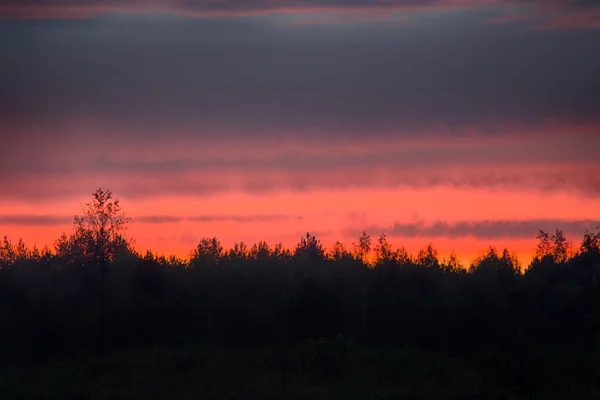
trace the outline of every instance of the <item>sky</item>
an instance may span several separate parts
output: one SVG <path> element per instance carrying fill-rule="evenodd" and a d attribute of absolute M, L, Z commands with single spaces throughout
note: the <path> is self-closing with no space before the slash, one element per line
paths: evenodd
<path fill-rule="evenodd" d="M 385 232 L 390 242 L 414 253 L 431 242 L 443 257 L 453 251 L 465 262 L 483 253 L 490 245 L 514 251 L 525 264 L 535 250 L 537 231 L 561 229 L 576 247 L 585 231 L 600 224 L 600 2 L 589 0 L 19 0 L 0 3 L 0 234 L 43 247 L 71 229 L 73 217 L 98 187 L 110 189 L 132 221 L 128 231 L 138 249 L 187 256 L 202 237 L 217 236 L 227 248 L 237 241 L 252 243 L 262 240 L 292 247 L 309 231 L 330 248 L 337 239 L 350 247 L 364 229 L 374 238 Z"/>

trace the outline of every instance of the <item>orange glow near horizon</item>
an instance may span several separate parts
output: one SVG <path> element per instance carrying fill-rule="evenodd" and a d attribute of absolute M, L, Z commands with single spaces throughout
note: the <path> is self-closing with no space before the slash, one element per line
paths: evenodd
<path fill-rule="evenodd" d="M 555 219 L 566 220 L 600 220 L 597 201 L 559 193 L 552 194 L 520 193 L 505 191 L 473 190 L 438 187 L 429 189 L 386 189 L 318 190 L 303 192 L 280 192 L 261 195 L 254 195 L 235 192 L 203 197 L 160 197 L 144 199 L 127 199 L 114 192 L 114 197 L 120 199 L 123 209 L 134 220 L 128 229 L 128 236 L 134 239 L 136 249 L 143 252 L 148 249 L 160 254 L 187 257 L 202 237 L 217 237 L 227 249 L 240 240 L 250 245 L 264 239 L 272 245 L 280 241 L 286 248 L 292 248 L 306 232 L 314 233 L 328 249 L 338 240 L 350 248 L 359 236 L 349 234 L 364 229 L 371 235 L 374 246 L 379 235 L 385 232 L 394 247 L 404 246 L 413 256 L 430 242 L 443 258 L 455 251 L 460 261 L 467 264 L 492 246 L 500 250 L 506 247 L 517 255 L 524 266 L 529 262 L 535 250 L 535 231 L 526 237 L 502 237 L 489 239 L 470 236 L 448 237 L 444 235 L 407 237 L 390 235 L 390 229 L 395 222 L 408 223 L 423 222 L 427 225 L 441 220 L 449 223 L 461 221 Z M 13 241 L 22 238 L 28 245 L 49 246 L 63 233 L 72 230 L 69 223 L 50 226 L 0 225 L 0 233 L 8 235 Z M 91 199 L 82 197 L 61 203 L 29 204 L 2 204 L 3 209 L 12 211 L 13 215 L 58 215 L 67 217 L 78 213 L 82 204 Z M 136 221 L 140 216 L 169 216 L 178 221 L 162 223 L 152 223 Z M 574 245 L 578 245 L 582 236 L 566 233 Z M 281 217 L 263 220 L 251 218 L 262 215 Z M 204 222 L 186 220 L 200 215 Z"/>

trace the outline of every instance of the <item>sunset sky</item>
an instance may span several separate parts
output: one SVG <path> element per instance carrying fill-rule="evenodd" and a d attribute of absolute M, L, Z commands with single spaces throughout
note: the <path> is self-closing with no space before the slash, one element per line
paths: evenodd
<path fill-rule="evenodd" d="M 0 235 L 43 247 L 70 230 L 73 217 L 98 187 L 111 189 L 133 221 L 128 231 L 138 249 L 187 256 L 203 236 L 217 236 L 227 248 L 240 239 L 250 244 L 261 240 L 293 247 L 308 230 L 329 247 L 338 239 L 350 247 L 364 229 L 375 238 L 385 232 L 392 243 L 414 253 L 431 242 L 443 256 L 454 250 L 464 261 L 474 258 L 490 245 L 515 251 L 526 264 L 535 248 L 537 231 L 561 229 L 578 246 L 584 231 L 600 225 L 600 1 L 584 0 L 11 0 L 0 3 Z"/>

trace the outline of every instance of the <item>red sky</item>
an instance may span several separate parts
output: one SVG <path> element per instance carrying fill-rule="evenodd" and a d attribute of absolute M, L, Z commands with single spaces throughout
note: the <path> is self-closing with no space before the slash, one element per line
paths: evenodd
<path fill-rule="evenodd" d="M 61 142 L 58 146 L 49 141 L 37 149 L 49 153 L 44 159 L 47 169 L 29 173 L 15 174 L 7 187 L 9 196 L 0 203 L 4 211 L 0 224 L 2 231 L 14 239 L 21 237 L 29 244 L 50 244 L 64 231 L 69 231 L 72 217 L 90 197 L 97 185 L 111 189 L 133 221 L 129 229 L 138 249 L 150 249 L 162 253 L 187 256 L 203 236 L 218 236 L 226 247 L 240 240 L 250 244 L 261 240 L 293 247 L 306 232 L 314 233 L 329 248 L 337 239 L 350 246 L 364 228 L 375 239 L 381 233 L 386 233 L 391 243 L 414 253 L 431 242 L 444 257 L 454 250 L 462 261 L 468 262 L 492 245 L 516 252 L 524 263 L 528 262 L 535 247 L 537 230 L 563 229 L 576 246 L 585 229 L 593 229 L 600 222 L 598 164 L 595 160 L 595 143 L 587 133 L 593 126 L 567 136 L 548 133 L 541 138 L 535 135 L 518 136 L 506 134 L 482 140 L 477 136 L 445 141 L 439 132 L 430 138 L 396 139 L 384 144 L 367 140 L 356 140 L 349 144 L 324 143 L 318 146 L 289 143 L 266 144 L 207 142 L 200 144 L 196 139 L 162 139 L 132 148 L 123 143 L 117 149 L 101 141 L 83 150 L 79 141 Z"/>
<path fill-rule="evenodd" d="M 559 193 L 542 195 L 532 193 L 523 195 L 507 191 L 441 188 L 419 190 L 397 189 L 363 190 L 320 190 L 309 193 L 286 192 L 267 195 L 250 195 L 236 192 L 203 198 L 185 197 L 166 197 L 159 199 L 123 199 L 122 204 L 134 221 L 128 233 L 135 238 L 138 248 L 186 256 L 202 236 L 218 236 L 226 247 L 241 239 L 249 244 L 263 239 L 273 243 L 280 241 L 292 247 L 307 230 L 316 233 L 327 247 L 337 240 L 350 244 L 357 239 L 356 231 L 366 228 L 371 235 L 375 236 L 382 232 L 392 233 L 392 220 L 410 223 L 444 221 L 450 223 L 462 221 L 556 219 L 557 210 L 563 210 L 560 214 L 563 220 L 585 220 L 592 217 L 599 221 L 597 201 Z M 522 233 L 508 232 L 505 237 L 481 238 L 470 235 L 463 237 L 434 236 L 422 237 L 391 236 L 390 241 L 396 245 L 403 245 L 411 252 L 416 252 L 430 242 L 444 255 L 455 249 L 461 259 L 469 259 L 483 252 L 489 244 L 515 251 L 525 261 L 535 248 L 535 230 L 530 229 Z M 18 224 L 3 224 L 3 228 L 12 238 L 23 237 L 28 243 L 49 244 L 63 231 L 69 231 L 71 225 L 67 223 L 47 226 L 26 226 Z M 88 199 L 78 198 L 56 204 L 38 205 L 9 204 L 15 215 L 67 215 Z M 159 221 L 164 214 L 173 217 L 174 222 L 157 223 L 136 221 L 136 217 L 156 215 Z M 178 221 L 177 217 L 186 218 L 190 216 L 204 216 L 207 221 Z M 581 239 L 571 229 L 568 236 L 575 241 Z M 541 228 L 548 229 L 553 225 L 543 222 Z M 565 225 L 559 221 L 555 223 L 557 229 Z M 368 227 L 380 227 L 377 231 Z"/>
<path fill-rule="evenodd" d="M 536 231 L 562 229 L 576 246 L 585 230 L 600 226 L 600 54 L 597 50 L 600 9 L 591 1 L 391 1 L 294 0 L 245 2 L 192 0 L 167 2 L 36 0 L 0 7 L 0 61 L 5 69 L 0 77 L 0 201 L 0 234 L 43 247 L 70 229 L 72 218 L 97 187 L 110 188 L 134 221 L 129 230 L 139 249 L 187 256 L 202 236 L 218 236 L 226 247 L 241 239 L 249 244 L 261 240 L 293 247 L 308 230 L 329 247 L 338 239 L 350 247 L 364 228 L 374 238 L 385 232 L 392 243 L 414 254 L 431 242 L 444 257 L 454 250 L 462 260 L 470 260 L 491 245 L 516 252 L 525 264 L 534 252 Z"/>

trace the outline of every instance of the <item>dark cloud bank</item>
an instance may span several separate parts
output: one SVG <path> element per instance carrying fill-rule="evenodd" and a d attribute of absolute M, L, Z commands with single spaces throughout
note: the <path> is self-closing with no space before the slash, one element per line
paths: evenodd
<path fill-rule="evenodd" d="M 597 117 L 600 109 L 600 54 L 597 50 L 597 31 L 564 31 L 532 32 L 510 25 L 489 24 L 477 10 L 422 17 L 409 26 L 371 22 L 338 26 L 308 26 L 291 29 L 270 17 L 192 19 L 172 18 L 102 17 L 82 20 L 0 21 L 3 73 L 0 79 L 0 120 L 15 131 L 42 130 L 52 135 L 96 129 L 104 135 L 137 135 L 141 137 L 184 132 L 189 135 L 250 135 L 264 140 L 285 135 L 343 135 L 347 137 L 398 131 L 417 132 L 441 126 L 460 132 L 465 125 L 484 126 L 490 133 L 507 122 L 537 125 L 550 118 L 577 121 Z M 275 2 L 190 2 L 189 7 L 258 8 Z M 341 2 L 296 2 L 311 6 L 373 6 L 386 3 L 365 1 Z M 418 5 L 444 4 L 440 2 L 413 1 Z M 54 4 L 36 1 L 28 4 Z"/>
<path fill-rule="evenodd" d="M 577 220 L 543 219 L 533 219 L 531 220 L 494 220 L 449 222 L 437 221 L 433 223 L 417 222 L 411 223 L 397 222 L 390 226 L 374 226 L 367 228 L 370 233 L 383 232 L 392 237 L 423 237 L 427 238 L 442 237 L 453 238 L 474 237 L 480 239 L 500 239 L 509 238 L 528 239 L 535 238 L 540 229 L 552 233 L 558 228 L 566 234 L 581 235 L 587 230 L 593 230 L 600 225 L 600 220 Z M 347 234 L 354 236 L 359 235 L 362 229 L 347 229 Z"/>

